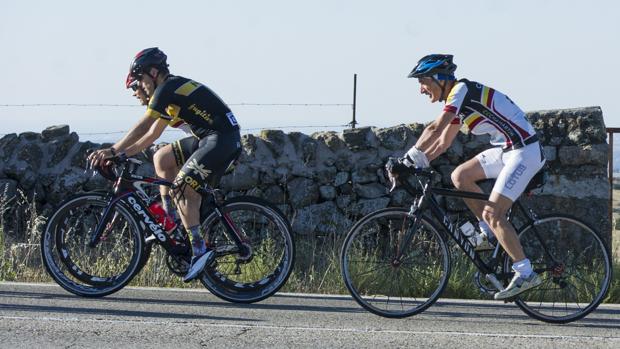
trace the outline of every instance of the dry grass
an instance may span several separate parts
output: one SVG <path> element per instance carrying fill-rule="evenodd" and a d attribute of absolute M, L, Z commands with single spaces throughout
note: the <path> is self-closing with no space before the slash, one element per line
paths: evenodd
<path fill-rule="evenodd" d="M 47 282 L 52 281 L 45 271 L 40 260 L 39 239 L 45 219 L 36 212 L 35 205 L 29 202 L 22 194 L 15 201 L 7 202 L 0 194 L 0 213 L 6 213 L 9 207 L 13 208 L 17 205 L 22 208 L 21 217 L 26 221 L 20 225 L 25 231 L 20 234 L 0 230 L 0 281 Z M 296 236 L 297 255 L 293 272 L 282 290 L 288 292 L 297 292 L 347 294 L 347 290 L 342 282 L 339 263 L 339 255 L 343 236 L 332 236 L 317 238 L 307 238 Z M 165 265 L 165 254 L 160 247 L 155 247 L 147 265 L 131 284 L 137 286 L 180 287 L 187 288 L 203 286 L 198 283 L 184 284 L 181 278 L 171 273 Z M 453 260 L 452 276 L 442 297 L 448 297 L 477 299 L 484 298 L 473 284 L 472 277 L 475 272 L 473 265 L 464 259 L 459 251 Z M 620 303 L 620 230 L 613 230 L 614 272 L 610 293 L 605 302 Z M 620 189 L 614 199 L 615 207 L 620 207 Z M 4 223 L 4 214 L 0 214 L 0 228 Z"/>

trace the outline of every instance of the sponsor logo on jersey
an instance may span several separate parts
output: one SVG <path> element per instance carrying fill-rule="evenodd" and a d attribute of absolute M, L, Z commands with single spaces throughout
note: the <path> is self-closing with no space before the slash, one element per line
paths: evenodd
<path fill-rule="evenodd" d="M 201 117 L 205 120 L 209 120 L 211 119 L 211 115 L 207 112 L 197 107 L 196 104 L 193 104 L 188 107 L 188 110 L 193 112 L 197 115 Z"/>
<path fill-rule="evenodd" d="M 232 126 L 237 126 L 238 124 L 238 123 L 233 113 L 234 112 L 228 112 L 226 115 L 226 116 L 230 122 Z"/>

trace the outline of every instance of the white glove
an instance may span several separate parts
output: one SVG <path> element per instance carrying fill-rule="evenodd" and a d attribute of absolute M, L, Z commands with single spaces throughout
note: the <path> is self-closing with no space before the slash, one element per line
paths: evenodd
<path fill-rule="evenodd" d="M 430 164 L 428 159 L 424 152 L 421 151 L 414 146 L 408 151 L 408 152 L 404 154 L 403 159 L 403 164 L 409 167 L 424 168 L 429 168 Z"/>

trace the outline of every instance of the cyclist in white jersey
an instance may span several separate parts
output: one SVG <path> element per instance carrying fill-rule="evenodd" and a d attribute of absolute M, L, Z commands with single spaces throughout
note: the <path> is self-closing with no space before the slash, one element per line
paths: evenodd
<path fill-rule="evenodd" d="M 513 261 L 514 277 L 506 289 L 496 293 L 495 299 L 504 299 L 511 298 L 541 284 L 541 279 L 532 269 L 530 261 L 526 257 L 513 227 L 507 220 L 506 214 L 514 202 L 521 194 L 531 179 L 544 165 L 545 159 L 535 131 L 531 124 L 526 120 L 524 112 L 506 96 L 498 91 L 476 82 L 464 79 L 456 80 L 454 73 L 456 66 L 452 61 L 453 55 L 434 54 L 423 57 L 407 77 L 417 78 L 421 86 L 420 92 L 429 96 L 431 103 L 446 101 L 441 115 L 426 127 L 415 145 L 404 156 L 402 162 L 408 166 L 427 167 L 431 161 L 447 150 L 462 127 L 475 135 L 490 134 L 493 147 L 484 151 L 456 168 L 451 176 L 456 189 L 475 192 L 483 192 L 476 182 L 489 178 L 497 178 L 488 202 L 470 199 L 464 199 L 467 205 L 480 221 L 480 228 L 482 235 L 492 241 L 496 238 Z"/>

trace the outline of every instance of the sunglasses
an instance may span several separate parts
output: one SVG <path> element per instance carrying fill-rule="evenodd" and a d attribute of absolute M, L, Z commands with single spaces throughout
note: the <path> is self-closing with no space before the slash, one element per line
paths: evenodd
<path fill-rule="evenodd" d="M 140 80 L 134 80 L 130 85 L 129 87 L 134 91 L 136 91 L 139 87 L 138 85 L 139 81 Z"/>

